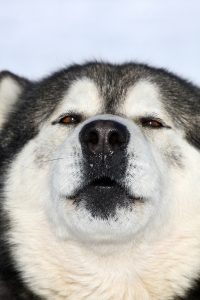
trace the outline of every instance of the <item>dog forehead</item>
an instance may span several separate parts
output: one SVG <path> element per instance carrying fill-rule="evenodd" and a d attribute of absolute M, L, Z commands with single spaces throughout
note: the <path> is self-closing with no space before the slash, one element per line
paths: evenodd
<path fill-rule="evenodd" d="M 110 86 L 110 93 L 113 92 L 113 94 L 119 94 L 119 96 L 116 107 L 114 109 L 114 104 L 116 104 L 116 98 L 113 102 L 112 112 L 121 114 L 122 113 L 128 116 L 140 115 L 147 114 L 158 114 L 160 115 L 166 113 L 164 109 L 161 102 L 161 95 L 158 87 L 156 84 L 144 79 L 140 79 L 135 83 L 126 88 L 125 96 L 122 97 L 118 91 L 118 87 Z M 102 112 L 107 113 L 107 96 L 105 92 L 106 91 L 102 92 L 102 86 L 99 86 L 97 82 L 91 78 L 83 77 L 85 78 L 80 78 L 73 82 L 70 86 L 65 92 L 63 98 L 60 103 L 56 110 L 56 114 L 60 113 L 69 112 L 77 112 L 84 113 L 87 115 L 94 115 Z M 105 86 L 109 84 L 105 82 Z"/>
<path fill-rule="evenodd" d="M 78 79 L 71 83 L 70 87 L 65 91 L 63 98 L 60 103 L 56 111 L 56 113 L 78 112 L 88 114 L 86 115 L 91 115 L 96 114 L 101 111 L 101 110 L 103 106 L 103 100 L 100 94 L 100 92 L 98 86 L 95 82 L 95 81 L 87 77 L 83 77 Z"/>
<path fill-rule="evenodd" d="M 126 115 L 130 117 L 148 115 L 158 116 L 161 117 L 166 117 L 166 112 L 164 108 L 161 100 L 162 96 L 159 88 L 156 83 L 151 82 L 146 79 L 140 79 L 133 85 L 128 88 L 124 102 L 121 104 L 120 109 Z"/>

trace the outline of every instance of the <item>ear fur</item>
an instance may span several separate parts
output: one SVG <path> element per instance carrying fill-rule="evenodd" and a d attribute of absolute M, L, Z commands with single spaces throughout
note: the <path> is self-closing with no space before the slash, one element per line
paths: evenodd
<path fill-rule="evenodd" d="M 29 81 L 12 73 L 8 71 L 4 71 L 0 72 L 0 130 L 10 111 L 11 112 L 13 108 L 13 107 L 17 101 L 24 90 L 30 83 Z"/>

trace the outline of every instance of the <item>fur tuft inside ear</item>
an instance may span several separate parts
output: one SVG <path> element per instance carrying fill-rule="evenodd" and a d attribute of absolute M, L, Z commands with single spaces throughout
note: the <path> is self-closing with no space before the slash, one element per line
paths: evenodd
<path fill-rule="evenodd" d="M 4 71 L 0 72 L 0 129 L 6 120 L 7 116 L 12 110 L 13 107 L 17 101 L 24 90 L 30 82 L 27 80 L 12 73 L 8 71 Z"/>

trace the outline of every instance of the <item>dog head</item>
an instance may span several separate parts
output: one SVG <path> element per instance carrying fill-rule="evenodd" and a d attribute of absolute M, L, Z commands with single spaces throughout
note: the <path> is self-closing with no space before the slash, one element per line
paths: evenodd
<path fill-rule="evenodd" d="M 43 81 L 30 83 L 16 99 L 14 112 L 7 109 L 1 131 L 2 147 L 1 151 L 5 169 L 12 159 L 11 169 L 6 172 L 7 180 L 7 189 L 4 194 L 8 198 L 6 207 L 14 217 L 21 220 L 34 217 L 36 221 L 39 214 L 45 214 L 53 232 L 63 240 L 74 239 L 82 242 L 97 243 L 122 243 L 139 238 L 155 237 L 160 233 L 170 229 L 177 221 L 190 219 L 192 224 L 191 215 L 195 215 L 200 208 L 199 199 L 200 190 L 199 183 L 200 175 L 197 165 L 200 161 L 198 128 L 199 110 L 199 92 L 197 88 L 173 75 L 161 70 L 154 69 L 143 65 L 131 64 L 119 66 L 93 63 L 82 66 L 74 66 L 53 75 Z M 15 79 L 21 92 L 23 84 Z"/>

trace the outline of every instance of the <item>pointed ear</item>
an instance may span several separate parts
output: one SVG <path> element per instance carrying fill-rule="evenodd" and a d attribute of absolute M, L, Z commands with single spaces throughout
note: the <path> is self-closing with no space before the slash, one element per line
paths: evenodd
<path fill-rule="evenodd" d="M 30 83 L 29 81 L 12 73 L 8 71 L 4 71 L 0 72 L 0 129 L 5 121 L 8 115 L 12 110 L 17 101 L 24 90 Z"/>

